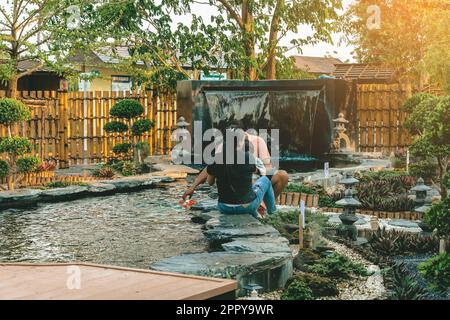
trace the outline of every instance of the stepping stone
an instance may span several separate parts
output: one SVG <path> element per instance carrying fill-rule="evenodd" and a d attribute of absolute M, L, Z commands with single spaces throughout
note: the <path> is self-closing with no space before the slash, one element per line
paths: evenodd
<path fill-rule="evenodd" d="M 279 232 L 271 226 L 263 225 L 252 225 L 248 226 L 241 226 L 233 228 L 226 228 L 218 227 L 213 229 L 207 230 L 204 233 L 207 239 L 210 243 L 214 245 L 232 241 L 233 239 L 238 238 L 258 237 L 267 236 L 280 236 Z"/>
<path fill-rule="evenodd" d="M 241 227 L 245 228 L 255 226 L 260 226 L 263 224 L 249 214 L 232 215 L 220 214 L 219 216 L 209 220 L 206 224 L 206 229 L 223 228 L 237 228 Z"/>
<path fill-rule="evenodd" d="M 223 249 L 228 252 L 239 252 L 274 253 L 290 253 L 292 252 L 288 245 L 289 243 L 287 239 L 282 237 L 254 237 L 248 238 L 237 239 L 231 242 L 225 243 L 221 245 Z"/>
<path fill-rule="evenodd" d="M 242 287 L 250 283 L 256 283 L 262 286 L 265 291 L 272 291 L 284 287 L 287 281 L 292 275 L 293 271 L 292 262 L 292 257 L 290 253 L 278 253 L 274 254 L 260 253 L 211 252 L 207 253 L 189 254 L 167 258 L 151 265 L 150 269 L 160 271 L 223 278 L 233 278 L 237 280 L 240 289 L 238 293 L 241 296 L 246 294 Z"/>
<path fill-rule="evenodd" d="M 191 207 L 191 210 L 200 211 L 212 211 L 217 210 L 217 200 L 213 199 L 211 200 L 206 200 L 196 204 Z"/>
<path fill-rule="evenodd" d="M 202 211 L 191 211 L 191 221 L 195 223 L 205 224 L 207 221 L 211 219 L 220 217 L 223 214 L 221 214 L 217 211 L 206 211 L 208 212 Z"/>
<path fill-rule="evenodd" d="M 418 223 L 412 221 L 406 220 L 392 220 L 388 222 L 388 225 L 396 227 L 409 228 L 419 228 L 419 227 Z"/>
<path fill-rule="evenodd" d="M 88 189 L 90 193 L 102 193 L 109 192 L 115 190 L 115 186 L 111 184 L 101 183 L 93 183 L 89 185 Z"/>

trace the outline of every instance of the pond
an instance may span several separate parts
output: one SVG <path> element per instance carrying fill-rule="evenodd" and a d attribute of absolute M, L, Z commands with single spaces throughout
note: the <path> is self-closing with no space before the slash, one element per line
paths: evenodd
<path fill-rule="evenodd" d="M 185 253 L 202 252 L 206 251 L 207 243 L 203 236 L 200 225 L 192 223 L 189 215 L 178 203 L 181 195 L 185 189 L 187 182 L 176 182 L 160 187 L 137 192 L 117 194 L 103 197 L 89 198 L 66 202 L 43 204 L 35 208 L 19 210 L 9 210 L 0 212 L 0 262 L 67 262 L 76 261 L 142 268 L 148 268 L 150 264 L 164 258 Z M 196 199 L 208 198 L 207 189 L 196 193 Z"/>

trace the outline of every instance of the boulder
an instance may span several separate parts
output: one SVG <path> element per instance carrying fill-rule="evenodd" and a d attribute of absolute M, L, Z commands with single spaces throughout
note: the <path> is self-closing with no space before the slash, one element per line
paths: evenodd
<path fill-rule="evenodd" d="M 210 253 L 205 253 L 189 254 L 167 258 L 151 265 L 150 269 L 160 271 L 224 278 L 233 278 L 238 281 L 239 295 L 245 295 L 245 290 L 241 289 L 246 285 L 252 283 L 257 283 L 263 287 L 265 291 L 272 291 L 283 287 L 292 274 L 292 258 L 290 253 L 254 253 L 248 252 L 244 253 L 228 252 L 214 252 Z"/>
<path fill-rule="evenodd" d="M 88 191 L 91 193 L 97 194 L 102 193 L 106 193 L 111 192 L 115 190 L 115 186 L 112 184 L 103 183 L 99 182 L 100 183 L 91 183 L 88 188 Z"/>
<path fill-rule="evenodd" d="M 195 223 L 204 224 L 209 220 L 211 219 L 220 217 L 222 215 L 220 212 L 216 211 L 191 211 L 191 221 Z"/>
<path fill-rule="evenodd" d="M 57 201 L 70 199 L 78 197 L 88 192 L 88 186 L 81 186 L 73 185 L 75 186 L 70 186 L 62 188 L 58 188 L 50 189 L 42 191 L 41 195 L 40 196 L 41 200 L 46 201 Z"/>
<path fill-rule="evenodd" d="M 43 190 L 33 189 L 18 189 L 20 190 L 8 191 L 4 191 L 0 192 L 0 208 L 24 206 L 28 205 L 37 201 L 39 197 Z"/>
<path fill-rule="evenodd" d="M 289 243 L 287 239 L 282 237 L 251 237 L 249 238 L 243 238 L 234 240 L 234 241 L 222 244 L 222 248 L 227 252 L 244 252 L 267 253 L 291 253 L 291 250 L 288 245 Z"/>

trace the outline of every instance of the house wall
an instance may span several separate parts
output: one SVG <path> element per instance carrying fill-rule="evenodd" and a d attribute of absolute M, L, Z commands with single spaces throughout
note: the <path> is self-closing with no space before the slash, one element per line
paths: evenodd
<path fill-rule="evenodd" d="M 98 67 L 86 67 L 85 72 L 89 73 L 90 72 L 95 70 L 100 73 L 100 77 L 91 80 L 90 85 L 88 89 L 90 91 L 112 91 L 112 82 L 111 78 L 113 75 L 120 76 L 129 76 L 130 74 L 126 72 L 110 68 Z M 83 88 L 78 88 L 81 90 Z"/>

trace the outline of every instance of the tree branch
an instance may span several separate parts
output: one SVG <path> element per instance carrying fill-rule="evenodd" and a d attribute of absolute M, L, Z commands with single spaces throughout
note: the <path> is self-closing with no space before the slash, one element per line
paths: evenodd
<path fill-rule="evenodd" d="M 238 23 L 239 27 L 243 30 L 245 27 L 244 23 L 241 16 L 236 12 L 230 3 L 226 0 L 218 0 L 225 8 L 234 20 Z"/>

